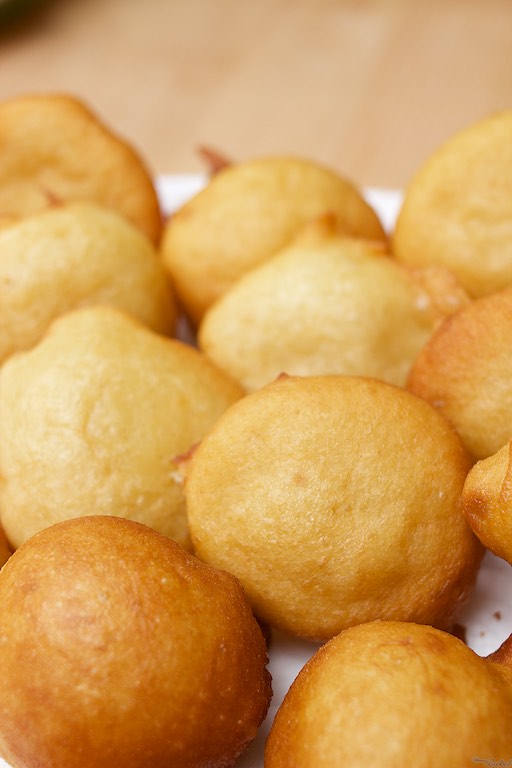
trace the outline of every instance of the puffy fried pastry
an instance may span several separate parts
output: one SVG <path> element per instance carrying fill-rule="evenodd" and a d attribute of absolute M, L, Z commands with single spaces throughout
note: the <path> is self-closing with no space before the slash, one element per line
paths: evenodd
<path fill-rule="evenodd" d="M 376 214 L 353 185 L 332 171 L 308 160 L 289 157 L 270 157 L 233 165 L 220 170 L 200 192 L 167 221 L 162 242 L 163 257 L 184 307 L 191 318 L 197 325 L 207 308 L 249 269 L 264 261 L 286 245 L 309 220 L 328 212 L 333 214 L 347 234 L 383 241 L 387 238 Z"/>
<path fill-rule="evenodd" d="M 492 293 L 512 283 L 512 109 L 498 113 L 469 127 L 455 135 L 436 151 L 419 170 L 406 191 L 403 206 L 398 218 L 393 239 L 393 249 L 398 259 L 410 265 L 421 266 L 436 264 L 444 265 L 455 274 L 471 296 L 476 297 Z"/>
<path fill-rule="evenodd" d="M 108 307 L 97 306 L 76 310 L 57 319 L 41 342 L 31 350 L 11 356 L 0 370 L 0 518 L 10 542 L 16 547 L 40 529 L 66 518 L 92 514 L 110 514 L 139 520 L 187 545 L 188 537 L 184 500 L 174 458 L 199 441 L 227 406 L 242 395 L 242 390 L 197 350 L 178 341 L 155 334 L 129 316 Z"/>
<path fill-rule="evenodd" d="M 199 346 L 218 364 L 250 391 L 274 380 L 282 372 L 294 375 L 312 375 L 336 373 L 371 376 L 404 386 L 412 362 L 440 320 L 468 301 L 466 294 L 449 272 L 440 268 L 411 271 L 386 256 L 382 245 L 344 236 L 338 230 L 331 216 L 316 221 L 288 247 L 238 280 L 205 314 L 198 333 Z"/>
<path fill-rule="evenodd" d="M 139 153 L 121 137 L 104 124 L 86 105 L 76 98 L 63 94 L 39 94 L 21 96 L 0 103 L 0 222 L 8 222 L 43 209 L 56 202 L 75 201 L 91 201 L 115 210 L 140 228 L 155 242 L 160 239 L 162 220 L 158 199 L 151 175 Z"/>
<path fill-rule="evenodd" d="M 449 626 L 473 585 L 483 550 L 461 513 L 460 498 L 469 463 L 458 437 L 447 421 L 426 402 L 400 388 L 377 380 L 346 376 L 285 377 L 240 399 L 221 416 L 185 465 L 185 490 L 191 535 L 197 556 L 211 564 L 228 570 L 239 578 L 260 618 L 284 631 L 322 641 L 348 626 L 377 618 L 390 618 Z"/>
<path fill-rule="evenodd" d="M 365 624 L 348 629 L 322 647 L 300 672 L 279 709 L 266 745 L 265 768 L 330 768 L 343 765 L 378 768 L 412 765 L 422 768 L 469 767 L 477 763 L 497 765 L 507 764 L 512 754 L 512 677 L 511 640 L 499 653 L 482 659 L 455 637 L 428 626 L 385 621 Z"/>
<path fill-rule="evenodd" d="M 14 766 L 84 768 L 148 768 L 226 768 L 254 737 L 269 704 L 270 686 L 264 638 L 237 579 L 200 563 L 170 539 L 136 522 L 111 517 L 95 516 L 71 520 L 51 526 L 28 541 L 12 557 L 0 574 L 0 619 L 2 643 L 0 658 L 2 693 L 0 704 L 0 754 Z"/>
<path fill-rule="evenodd" d="M 174 295 L 157 251 L 142 233 L 117 213 L 90 203 L 72 203 L 52 208 L 24 219 L 0 232 L 0 363 L 12 352 L 30 347 L 40 338 L 54 318 L 77 306 L 102 303 L 111 305 L 130 313 L 156 331 L 170 335 L 175 331 L 176 311 Z"/>
<path fill-rule="evenodd" d="M 510 346 L 512 335 L 512 287 L 489 296 L 482 297 L 443 322 L 420 352 L 412 367 L 407 386 L 413 392 L 427 399 L 452 422 L 474 460 L 492 455 L 512 436 L 512 354 Z"/>
<path fill-rule="evenodd" d="M 512 564 L 512 441 L 510 440 L 494 454 L 476 463 L 470 471 L 465 482 L 463 492 L 463 511 L 471 527 L 484 545 L 494 553 Z"/>

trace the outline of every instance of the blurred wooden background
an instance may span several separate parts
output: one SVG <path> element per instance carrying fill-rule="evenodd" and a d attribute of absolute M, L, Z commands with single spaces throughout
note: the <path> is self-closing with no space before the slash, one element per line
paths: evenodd
<path fill-rule="evenodd" d="M 199 144 L 209 144 L 237 160 L 269 153 L 299 153 L 331 165 L 359 184 L 401 188 L 426 156 L 451 133 L 491 112 L 512 106 L 512 0 L 208 0 L 48 0 L 21 24 L 0 31 L 0 99 L 25 92 L 70 91 L 87 101 L 113 127 L 138 147 L 156 174 L 204 170 L 196 150 Z"/>

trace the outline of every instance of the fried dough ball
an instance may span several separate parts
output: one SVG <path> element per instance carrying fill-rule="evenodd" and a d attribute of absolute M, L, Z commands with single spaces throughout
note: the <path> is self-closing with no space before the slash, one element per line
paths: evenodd
<path fill-rule="evenodd" d="M 207 308 L 247 271 L 268 258 L 289 243 L 308 221 L 327 212 L 333 213 L 347 234 L 385 242 L 386 237 L 377 215 L 354 186 L 332 171 L 308 160 L 289 157 L 270 157 L 233 165 L 220 170 L 201 191 L 188 202 L 167 222 L 162 241 L 163 258 L 185 309 L 194 323 L 198 324 Z"/>
<path fill-rule="evenodd" d="M 115 210 L 141 229 L 155 242 L 160 239 L 162 220 L 158 199 L 151 175 L 143 160 L 132 146 L 108 127 L 80 100 L 65 94 L 39 94 L 20 96 L 0 103 L 0 224 L 41 210 L 58 201 L 91 201 Z"/>
<path fill-rule="evenodd" d="M 41 342 L 29 351 L 11 356 L 0 370 L 0 518 L 11 544 L 16 547 L 42 528 L 66 518 L 94 514 L 112 514 L 144 522 L 188 547 L 188 534 L 183 494 L 174 458 L 198 442 L 228 405 L 242 395 L 242 390 L 198 351 L 178 341 L 155 334 L 129 316 L 108 307 L 97 306 L 76 310 L 57 319 Z"/>
<path fill-rule="evenodd" d="M 456 134 L 432 155 L 414 177 L 406 191 L 402 209 L 399 214 L 392 240 L 394 253 L 403 262 L 416 266 L 439 264 L 451 270 L 472 297 L 478 297 L 492 293 L 512 283 L 512 238 L 510 233 L 512 217 L 512 109 L 498 113 L 477 123 Z"/>
<path fill-rule="evenodd" d="M 0 574 L 1 677 L 0 726 L 0 754 L 14 765 L 29 768 L 91 768 L 148 768 L 222 768 L 233 765 L 236 757 L 253 739 L 267 709 L 271 693 L 264 638 L 239 583 L 229 574 L 204 566 L 173 541 L 143 525 L 118 518 L 96 516 L 65 521 L 38 533 L 14 554 Z"/>
<path fill-rule="evenodd" d="M 266 744 L 265 768 L 330 768 L 343 765 L 356 767 L 389 768 L 408 765 L 442 768 L 468 767 L 477 762 L 499 764 L 510 759 L 512 752 L 512 663 L 481 658 L 455 637 L 428 626 L 409 623 L 383 621 L 364 624 L 348 629 L 322 647 L 300 672 L 279 709 Z"/>
<path fill-rule="evenodd" d="M 471 527 L 483 544 L 496 555 L 512 564 L 512 441 L 510 440 L 494 454 L 476 463 L 469 472 L 464 485 L 463 494 L 463 511 Z"/>
<path fill-rule="evenodd" d="M 475 460 L 485 458 L 498 450 L 512 435 L 512 352 L 510 346 L 512 335 L 512 287 L 475 301 L 442 323 L 420 352 L 412 367 L 407 386 L 413 392 L 428 400 L 453 423 L 467 449 Z"/>
<path fill-rule="evenodd" d="M 250 391 L 267 384 L 283 372 L 296 375 L 308 375 L 336 373 L 372 376 L 404 386 L 412 362 L 440 320 L 468 301 L 466 294 L 447 271 L 435 268 L 415 272 L 402 267 L 386 256 L 382 245 L 343 236 L 337 229 L 334 219 L 329 216 L 316 221 L 288 247 L 238 280 L 205 314 L 198 333 L 199 345 L 214 361 Z"/>
<path fill-rule="evenodd" d="M 281 630 L 313 640 L 325 640 L 348 626 L 377 618 L 391 618 L 449 626 L 472 587 L 483 551 L 460 511 L 460 496 L 469 465 L 458 436 L 445 419 L 426 402 L 395 386 L 373 379 L 343 376 L 317 377 L 285 377 L 240 399 L 221 416 L 185 465 L 185 492 L 192 540 L 198 557 L 214 566 L 227 569 L 241 580 L 258 617 Z"/>
<path fill-rule="evenodd" d="M 102 303 L 109 304 L 132 314 L 154 330 L 166 334 L 171 334 L 175 331 L 176 313 L 175 301 L 169 281 L 158 254 L 151 242 L 136 228 L 116 213 L 89 203 L 75 203 L 56 207 L 21 220 L 16 224 L 0 231 L 0 363 L 14 351 L 31 347 L 43 334 L 54 318 L 77 306 Z"/>

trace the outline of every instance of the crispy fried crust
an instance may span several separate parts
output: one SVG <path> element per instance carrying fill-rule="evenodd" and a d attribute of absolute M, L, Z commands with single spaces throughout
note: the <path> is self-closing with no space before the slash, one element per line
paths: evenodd
<path fill-rule="evenodd" d="M 460 494 L 470 463 L 454 430 L 429 404 L 397 387 L 375 380 L 344 376 L 302 377 L 286 377 L 241 399 L 223 414 L 193 454 L 187 470 L 185 492 L 191 533 L 196 552 L 205 561 L 231 571 L 242 581 L 259 617 L 285 631 L 323 641 L 348 626 L 375 618 L 393 618 L 448 626 L 473 585 L 483 550 L 460 511 Z"/>
<path fill-rule="evenodd" d="M 456 638 L 431 627 L 399 622 L 375 622 L 348 629 L 320 649 L 300 673 L 287 695 L 276 717 L 266 746 L 265 768 L 330 768 L 343 765 L 378 768 L 394 768 L 411 764 L 423 768 L 434 765 L 438 768 L 468 767 L 478 762 L 508 762 L 512 753 L 512 693 L 510 669 L 479 657 Z"/>
<path fill-rule="evenodd" d="M 231 766 L 239 753 L 252 741 L 268 707 L 271 692 L 264 638 L 236 578 L 203 565 L 168 538 L 142 525 L 119 518 L 96 516 L 70 520 L 47 529 L 19 549 L 0 573 L 1 638 L 0 671 L 2 690 L 0 705 L 0 754 L 13 765 L 79 768 L 148 768 L 187 768 L 206 765 L 216 768 Z"/>
<path fill-rule="evenodd" d="M 444 321 L 420 352 L 412 367 L 407 386 L 410 391 L 425 398 L 452 422 L 474 460 L 489 457 L 506 442 L 512 433 L 512 356 L 510 352 L 510 340 L 512 336 L 512 287 L 474 301 L 468 306 Z"/>
<path fill-rule="evenodd" d="M 509 441 L 493 455 L 475 464 L 467 476 L 463 491 L 463 511 L 470 525 L 483 544 L 494 553 L 512 564 L 512 441 Z"/>

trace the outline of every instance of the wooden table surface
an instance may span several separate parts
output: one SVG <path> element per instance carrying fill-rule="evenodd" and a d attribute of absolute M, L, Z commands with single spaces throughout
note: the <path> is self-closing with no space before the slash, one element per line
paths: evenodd
<path fill-rule="evenodd" d="M 278 153 L 301 154 L 328 164 L 359 184 L 402 188 L 426 156 L 443 140 L 462 127 L 497 110 L 512 107 L 512 0 L 252 0 L 48 0 L 23 23 L 0 33 L 0 99 L 27 92 L 68 91 L 87 101 L 110 125 L 136 145 L 156 174 L 203 171 L 196 147 L 206 143 L 235 159 Z"/>

